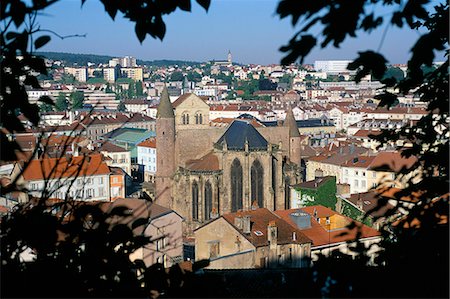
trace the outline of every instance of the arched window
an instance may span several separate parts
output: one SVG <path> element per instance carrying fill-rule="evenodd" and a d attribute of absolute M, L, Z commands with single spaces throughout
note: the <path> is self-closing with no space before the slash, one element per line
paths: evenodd
<path fill-rule="evenodd" d="M 182 120 L 182 124 L 184 125 L 186 121 L 186 117 L 185 114 L 182 114 L 182 118 L 181 116 Z"/>
<path fill-rule="evenodd" d="M 263 169 L 261 164 L 259 160 L 255 160 L 252 165 L 251 170 L 251 195 L 252 205 L 255 200 L 260 208 L 264 207 L 263 194 L 264 194 L 263 187 Z"/>
<path fill-rule="evenodd" d="M 195 114 L 195 123 L 198 124 L 202 124 L 202 114 L 198 112 Z"/>
<path fill-rule="evenodd" d="M 205 201 L 204 208 L 205 214 L 204 218 L 205 220 L 209 220 L 211 218 L 212 206 L 212 187 L 210 182 L 208 180 L 205 185 L 205 191 L 204 189 L 205 195 L 204 194 Z"/>
<path fill-rule="evenodd" d="M 199 117 L 199 124 L 202 124 L 203 123 L 202 114 L 200 114 Z"/>
<path fill-rule="evenodd" d="M 243 201 L 242 197 L 243 189 L 243 173 L 241 164 L 237 158 L 235 158 L 231 166 L 231 212 L 235 212 L 243 207 Z"/>
<path fill-rule="evenodd" d="M 290 209 L 290 186 L 290 179 L 289 177 L 285 177 L 285 209 Z"/>
<path fill-rule="evenodd" d="M 194 181 L 192 185 L 192 218 L 193 220 L 197 220 L 198 218 L 198 204 L 199 190 L 198 185 L 196 181 Z"/>

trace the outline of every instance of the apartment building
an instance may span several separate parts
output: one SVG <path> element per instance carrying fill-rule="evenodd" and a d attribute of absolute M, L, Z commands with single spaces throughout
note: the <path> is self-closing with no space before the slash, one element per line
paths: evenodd
<path fill-rule="evenodd" d="M 78 82 L 86 82 L 88 78 L 88 69 L 85 67 L 65 67 L 64 69 L 64 73 L 68 74 L 73 75 Z"/>

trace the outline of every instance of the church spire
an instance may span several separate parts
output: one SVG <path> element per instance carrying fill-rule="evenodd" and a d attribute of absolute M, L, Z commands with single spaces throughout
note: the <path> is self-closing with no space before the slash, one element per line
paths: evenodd
<path fill-rule="evenodd" d="M 292 109 L 290 105 L 288 105 L 286 112 L 286 117 L 284 123 L 284 125 L 289 127 L 289 137 L 300 137 L 300 132 L 299 134 L 298 128 Z"/>
<path fill-rule="evenodd" d="M 159 104 L 157 110 L 157 118 L 175 118 L 174 114 L 173 109 L 168 93 L 167 87 L 165 84 L 164 87 L 162 91 Z"/>

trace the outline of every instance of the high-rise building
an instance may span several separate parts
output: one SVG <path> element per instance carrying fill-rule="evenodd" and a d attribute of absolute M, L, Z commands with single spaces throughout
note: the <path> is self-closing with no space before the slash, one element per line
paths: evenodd
<path fill-rule="evenodd" d="M 65 67 L 63 71 L 67 74 L 73 75 L 77 81 L 82 82 L 86 82 L 88 77 L 88 71 L 86 67 L 81 67 L 77 68 L 73 67 Z"/>

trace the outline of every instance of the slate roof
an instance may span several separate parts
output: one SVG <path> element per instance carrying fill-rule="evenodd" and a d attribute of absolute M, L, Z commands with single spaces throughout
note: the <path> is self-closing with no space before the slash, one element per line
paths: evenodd
<path fill-rule="evenodd" d="M 249 150 L 266 150 L 268 145 L 267 141 L 253 126 L 253 125 L 246 121 L 235 120 L 228 128 L 225 133 L 221 136 L 217 142 L 219 144 L 223 144 L 225 141 L 229 150 L 245 150 L 245 142 L 248 141 Z"/>
<path fill-rule="evenodd" d="M 157 113 L 157 118 L 174 118 L 174 112 L 172 106 L 172 104 L 169 97 L 168 90 L 166 85 L 165 84 L 161 94 L 160 102 L 158 106 Z"/>

